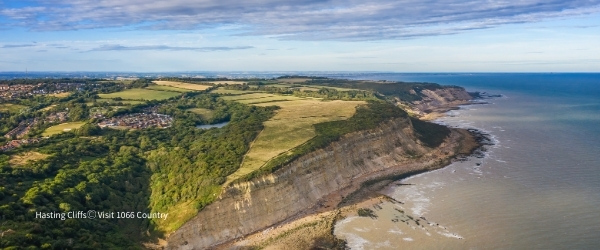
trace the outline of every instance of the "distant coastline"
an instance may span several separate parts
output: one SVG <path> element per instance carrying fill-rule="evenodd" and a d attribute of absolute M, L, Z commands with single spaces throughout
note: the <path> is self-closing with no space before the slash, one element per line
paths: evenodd
<path fill-rule="evenodd" d="M 466 76 L 487 76 L 516 75 L 525 76 L 548 75 L 560 76 L 563 75 L 600 75 L 600 72 L 399 72 L 377 71 L 207 71 L 141 72 L 115 71 L 24 71 L 0 71 L 0 80 L 28 78 L 105 78 L 113 80 L 117 80 L 117 78 L 166 77 L 193 77 L 197 78 L 212 77 L 220 77 L 233 79 L 244 78 L 270 78 L 288 75 L 317 76 L 319 77 L 340 78 L 359 80 L 369 80 L 397 79 L 401 77 L 406 81 L 421 81 L 428 78 L 437 79 L 426 81 L 444 84 L 449 84 L 444 81 L 440 81 L 442 78 Z M 466 86 L 460 83 L 451 83 L 462 86 Z"/>

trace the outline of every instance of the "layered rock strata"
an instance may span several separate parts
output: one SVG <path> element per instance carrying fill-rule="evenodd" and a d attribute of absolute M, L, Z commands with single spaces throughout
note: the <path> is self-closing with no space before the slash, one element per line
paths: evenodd
<path fill-rule="evenodd" d="M 439 147 L 433 149 L 425 147 L 416 138 L 410 119 L 401 118 L 380 125 L 377 129 L 352 133 L 323 149 L 317 150 L 301 157 L 272 174 L 247 182 L 237 184 L 226 189 L 218 200 L 206 207 L 195 217 L 169 236 L 167 249 L 206 249 L 244 236 L 249 234 L 306 214 L 320 206 L 327 197 L 340 194 L 347 194 L 359 189 L 361 184 L 367 181 L 386 177 L 429 170 L 443 166 L 455 155 L 460 141 L 464 134 L 454 130 Z"/>
<path fill-rule="evenodd" d="M 421 115 L 428 113 L 435 112 L 444 112 L 460 105 L 467 104 L 474 98 L 464 89 L 460 87 L 446 87 L 438 89 L 434 90 L 430 90 L 426 89 L 421 91 L 422 96 L 423 95 L 421 100 L 410 103 L 407 108 L 411 109 L 412 112 Z"/>

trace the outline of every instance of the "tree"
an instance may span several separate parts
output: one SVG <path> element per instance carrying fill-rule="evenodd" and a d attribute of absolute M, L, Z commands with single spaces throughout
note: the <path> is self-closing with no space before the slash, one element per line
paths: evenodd
<path fill-rule="evenodd" d="M 88 117 L 88 113 L 87 106 L 84 104 L 74 103 L 71 105 L 69 105 L 69 119 L 72 121 L 79 121 L 87 118 Z"/>
<path fill-rule="evenodd" d="M 76 133 L 80 136 L 93 136 L 98 135 L 101 133 L 101 129 L 98 125 L 94 124 L 88 123 L 79 128 Z"/>

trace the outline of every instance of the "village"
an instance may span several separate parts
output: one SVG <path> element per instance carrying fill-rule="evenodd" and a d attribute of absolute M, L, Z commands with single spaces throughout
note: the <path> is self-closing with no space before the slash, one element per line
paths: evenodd
<path fill-rule="evenodd" d="M 11 139 L 15 138 L 20 139 L 29 133 L 30 129 L 41 122 L 48 123 L 58 123 L 67 121 L 68 117 L 68 112 L 57 112 L 49 115 L 43 119 L 34 118 L 25 120 L 20 122 L 18 126 L 3 136 L 6 138 Z"/>
<path fill-rule="evenodd" d="M 174 119 L 171 116 L 157 113 L 157 107 L 150 107 L 152 108 L 147 108 L 141 113 L 135 113 L 122 115 L 110 118 L 106 118 L 103 114 L 90 114 L 91 117 L 101 120 L 98 124 L 99 127 L 104 128 L 115 128 L 144 129 L 153 127 L 160 128 L 166 128 L 171 127 Z M 43 117 L 30 118 L 22 121 L 14 128 L 3 136 L 9 140 L 10 140 L 0 147 L 0 152 L 8 151 L 24 145 L 38 142 L 47 137 L 35 138 L 25 138 L 30 133 L 31 129 L 40 124 L 54 124 L 67 122 L 69 117 L 68 112 L 64 111 L 62 112 L 55 112 Z"/>
<path fill-rule="evenodd" d="M 39 87 L 43 84 L 41 83 L 40 83 L 36 85 L 0 85 L 0 99 L 9 100 L 13 100 L 27 96 L 30 96 L 35 94 L 35 88 Z"/>
<path fill-rule="evenodd" d="M 38 120 L 39 119 L 36 118 L 32 119 L 28 119 L 20 122 L 18 126 L 3 136 L 6 138 L 11 139 L 16 138 L 18 139 L 23 137 L 27 134 L 28 134 L 31 128 L 36 124 L 37 124 Z"/>
<path fill-rule="evenodd" d="M 98 84 L 71 83 L 39 83 L 37 84 L 29 85 L 25 84 L 7 85 L 0 85 L 0 100 L 4 100 L 8 101 L 35 95 L 54 95 L 71 92 L 72 91 L 78 91 L 82 90 L 84 86 L 87 87 L 94 87 Z"/>
<path fill-rule="evenodd" d="M 173 122 L 173 118 L 168 115 L 160 114 L 153 112 L 148 113 L 136 113 L 123 115 L 116 117 L 110 118 L 98 123 L 99 127 L 103 128 L 107 127 L 122 128 L 143 129 L 152 127 L 163 128 L 167 128 L 171 126 Z"/>
<path fill-rule="evenodd" d="M 8 142 L 1 146 L 0 147 L 0 152 L 5 152 L 16 148 L 21 146 L 29 144 L 36 143 L 46 138 L 30 138 L 28 139 L 12 140 Z"/>
<path fill-rule="evenodd" d="M 19 123 L 19 125 L 3 136 L 6 138 L 11 140 L 0 147 L 0 152 L 8 151 L 21 146 L 33 143 L 36 143 L 40 141 L 45 138 L 31 138 L 23 139 L 30 131 L 30 129 L 41 122 L 48 123 L 59 123 L 67 121 L 68 117 L 68 112 L 57 112 L 49 115 L 43 119 L 34 118 L 25 120 Z"/>
<path fill-rule="evenodd" d="M 166 128 L 171 127 L 174 119 L 168 115 L 155 113 L 156 109 L 145 109 L 146 113 L 138 113 L 128 114 L 110 118 L 106 118 L 97 125 L 102 128 L 120 128 L 143 129 L 154 127 L 159 128 Z M 32 127 L 33 127 L 41 122 L 48 123 L 60 123 L 68 121 L 68 112 L 57 112 L 50 115 L 43 119 L 38 119 L 38 118 L 23 120 L 18 126 L 3 136 L 11 140 L 0 147 L 0 152 L 5 152 L 27 144 L 36 143 L 48 137 L 34 138 L 24 138 L 30 131 Z M 104 116 L 99 116 L 96 118 L 104 118 Z"/>

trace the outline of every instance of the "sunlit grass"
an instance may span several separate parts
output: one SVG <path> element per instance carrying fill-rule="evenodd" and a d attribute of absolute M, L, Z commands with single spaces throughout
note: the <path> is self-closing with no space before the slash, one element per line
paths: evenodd
<path fill-rule="evenodd" d="M 179 82 L 171 81 L 154 81 L 152 82 L 158 85 L 168 86 L 183 89 L 194 90 L 198 91 L 205 90 L 213 86 L 208 85 L 204 85 L 188 83 Z"/>
<path fill-rule="evenodd" d="M 15 104 L 5 103 L 7 104 L 0 104 L 0 111 L 18 112 L 19 111 L 23 109 L 27 108 L 27 106 Z"/>
<path fill-rule="evenodd" d="M 190 108 L 192 109 L 188 109 L 188 111 L 198 114 L 202 116 L 202 118 L 206 119 L 210 119 L 213 117 L 214 113 L 214 111 L 209 109 L 201 108 Z"/>
<path fill-rule="evenodd" d="M 64 132 L 67 132 L 79 128 L 85 124 L 85 122 L 66 122 L 68 123 L 64 123 L 53 126 L 46 129 L 42 134 L 44 136 L 50 136 Z"/>
<path fill-rule="evenodd" d="M 37 152 L 33 151 L 28 151 L 30 152 L 25 152 L 10 156 L 9 163 L 12 166 L 22 166 L 26 164 L 30 161 L 36 161 L 45 159 L 50 156 L 50 155 Z"/>
<path fill-rule="evenodd" d="M 168 86 L 162 85 L 152 85 L 145 88 L 147 89 L 163 91 L 182 92 L 190 92 L 194 90 L 180 88 Z"/>
<path fill-rule="evenodd" d="M 220 94 L 227 94 L 240 95 L 244 94 L 255 93 L 255 91 L 234 90 L 226 89 L 222 87 L 211 91 L 211 93 Z"/>
<path fill-rule="evenodd" d="M 271 159 L 296 147 L 304 143 L 314 137 L 316 133 L 313 125 L 319 123 L 338 120 L 344 120 L 349 118 L 354 115 L 357 105 L 366 103 L 362 101 L 324 101 L 316 99 L 303 99 L 299 98 L 296 100 L 291 100 L 279 102 L 270 102 L 254 104 L 257 106 L 279 106 L 280 108 L 273 117 L 264 123 L 265 128 L 258 136 L 251 146 L 250 150 L 245 156 L 241 167 L 234 173 L 228 177 L 227 183 L 232 181 L 260 168 Z"/>
<path fill-rule="evenodd" d="M 160 91 L 145 89 L 129 89 L 122 91 L 113 93 L 105 94 L 98 94 L 99 98 L 108 99 L 120 98 L 128 100 L 162 100 L 171 98 L 176 96 L 181 95 L 181 93 L 165 91 Z"/>

